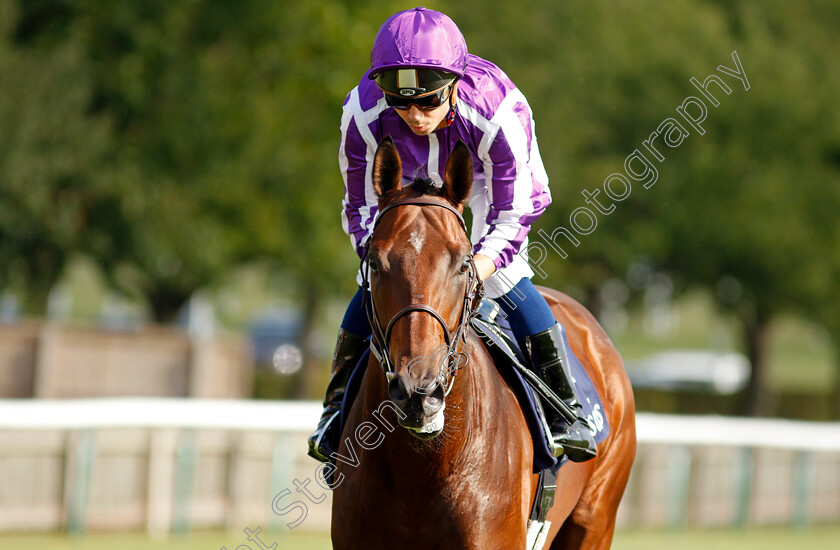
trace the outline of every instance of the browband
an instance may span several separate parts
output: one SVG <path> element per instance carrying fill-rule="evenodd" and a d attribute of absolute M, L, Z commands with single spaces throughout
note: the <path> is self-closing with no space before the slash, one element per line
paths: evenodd
<path fill-rule="evenodd" d="M 469 238 L 469 233 L 467 229 L 466 223 L 461 213 L 453 206 L 444 199 L 436 197 L 417 197 L 415 198 L 407 198 L 395 201 L 387 205 L 380 211 L 374 224 L 374 230 L 384 214 L 393 208 L 404 205 L 433 206 L 444 208 L 455 214 L 461 226 L 465 233 Z"/>

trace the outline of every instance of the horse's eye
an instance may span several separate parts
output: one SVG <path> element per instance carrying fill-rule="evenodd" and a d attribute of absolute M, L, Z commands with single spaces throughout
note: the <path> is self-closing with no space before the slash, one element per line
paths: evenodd
<path fill-rule="evenodd" d="M 369 267 L 370 271 L 375 272 L 379 271 L 379 266 L 377 262 L 374 258 L 370 258 L 368 262 Z"/>
<path fill-rule="evenodd" d="M 463 274 L 470 270 L 470 261 L 469 259 L 465 259 L 461 266 L 458 273 Z"/>

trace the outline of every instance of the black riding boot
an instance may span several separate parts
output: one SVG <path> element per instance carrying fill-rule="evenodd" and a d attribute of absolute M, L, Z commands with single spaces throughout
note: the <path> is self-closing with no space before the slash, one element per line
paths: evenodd
<path fill-rule="evenodd" d="M 308 455 L 322 462 L 328 462 L 330 454 L 338 449 L 330 448 L 330 443 L 324 436 L 328 428 L 333 421 L 338 420 L 342 401 L 351 372 L 369 345 L 368 341 L 353 333 L 340 329 L 331 368 L 331 376 L 327 387 L 323 412 L 315 432 L 308 439 Z"/>
<path fill-rule="evenodd" d="M 545 407 L 555 445 L 562 447 L 569 460 L 576 462 L 584 462 L 596 456 L 596 446 L 591 430 L 582 415 L 582 408 L 571 381 L 567 356 L 562 335 L 562 328 L 559 323 L 547 330 L 525 338 L 520 342 L 520 346 L 528 359 L 530 366 L 557 395 L 561 399 L 576 412 L 577 419 L 570 425 L 565 418 L 550 407 Z"/>

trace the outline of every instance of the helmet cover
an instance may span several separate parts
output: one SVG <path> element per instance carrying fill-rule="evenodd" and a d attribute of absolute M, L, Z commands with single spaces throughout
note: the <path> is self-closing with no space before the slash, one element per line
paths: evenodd
<path fill-rule="evenodd" d="M 463 76 L 467 64 L 468 52 L 464 37 L 453 21 L 443 13 L 420 7 L 399 12 L 388 18 L 379 30 L 375 38 L 371 53 L 371 69 L 368 76 L 372 79 L 382 72 L 397 69 L 432 69 L 437 72 L 451 73 L 459 77 Z M 419 78 L 423 80 L 425 71 L 418 71 Z"/>

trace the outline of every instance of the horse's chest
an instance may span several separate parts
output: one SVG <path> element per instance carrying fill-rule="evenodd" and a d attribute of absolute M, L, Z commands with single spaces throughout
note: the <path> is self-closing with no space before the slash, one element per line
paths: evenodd
<path fill-rule="evenodd" d="M 521 479 L 482 475 L 477 468 L 474 474 L 459 474 L 433 482 L 418 475 L 410 484 L 405 476 L 399 482 L 368 479 L 354 488 L 358 498 L 351 514 L 342 516 L 347 525 L 334 525 L 357 541 L 363 541 L 366 549 L 405 547 L 410 548 L 426 547 L 459 549 L 504 547 L 517 548 L 524 545 L 525 527 L 520 509 Z M 510 540 L 498 547 L 500 533 L 505 533 Z"/>

